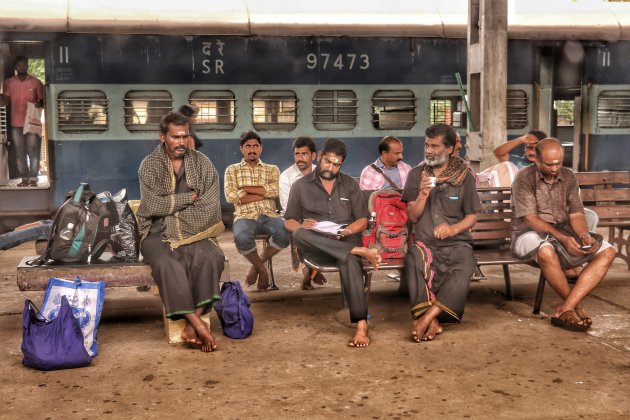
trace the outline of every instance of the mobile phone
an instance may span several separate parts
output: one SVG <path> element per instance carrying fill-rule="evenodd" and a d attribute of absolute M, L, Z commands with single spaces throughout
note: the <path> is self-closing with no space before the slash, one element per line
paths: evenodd
<path fill-rule="evenodd" d="M 592 246 L 590 245 L 583 245 L 579 248 L 584 251 L 588 251 L 591 250 Z"/>

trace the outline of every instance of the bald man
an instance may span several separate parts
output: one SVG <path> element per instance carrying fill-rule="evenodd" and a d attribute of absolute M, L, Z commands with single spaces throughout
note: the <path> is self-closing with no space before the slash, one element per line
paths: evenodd
<path fill-rule="evenodd" d="M 571 170 L 562 166 L 564 155 L 560 141 L 554 138 L 547 138 L 536 144 L 536 163 L 518 172 L 512 187 L 513 234 L 512 243 L 512 252 L 519 258 L 537 260 L 543 274 L 550 285 L 564 301 L 555 308 L 551 320 L 552 325 L 561 327 L 572 331 L 585 331 L 592 325 L 592 320 L 582 306 L 583 299 L 594 289 L 605 276 L 615 256 L 615 251 L 609 243 L 603 240 L 599 242 L 589 234 L 576 178 Z M 553 238 L 574 256 L 588 256 L 592 257 L 581 272 L 573 288 L 571 290 L 556 250 L 549 241 Z"/>

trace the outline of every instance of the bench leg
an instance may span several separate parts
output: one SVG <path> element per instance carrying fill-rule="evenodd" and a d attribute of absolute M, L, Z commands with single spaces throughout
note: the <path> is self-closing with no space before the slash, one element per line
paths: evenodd
<path fill-rule="evenodd" d="M 279 288 L 276 283 L 273 271 L 272 257 L 267 262 L 268 270 L 271 281 L 271 285 L 269 289 L 270 290 L 279 290 Z M 265 250 L 269 245 L 269 239 L 265 239 L 264 241 L 263 239 L 263 253 Z"/>
<path fill-rule="evenodd" d="M 364 288 L 365 292 L 366 302 L 368 301 L 371 288 L 371 282 L 372 274 L 374 274 L 370 271 L 365 271 L 363 272 L 364 278 Z"/>
<path fill-rule="evenodd" d="M 512 291 L 510 274 L 509 269 L 509 265 L 507 264 L 503 264 L 502 266 L 504 277 L 505 288 L 506 298 L 509 300 L 513 300 L 513 295 Z"/>
<path fill-rule="evenodd" d="M 545 285 L 545 279 L 543 274 L 541 271 L 540 275 L 533 309 L 533 314 L 539 314 L 541 308 L 544 291 Z"/>

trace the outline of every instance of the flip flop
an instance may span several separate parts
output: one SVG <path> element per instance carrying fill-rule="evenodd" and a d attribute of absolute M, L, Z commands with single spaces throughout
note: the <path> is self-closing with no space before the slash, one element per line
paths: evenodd
<path fill-rule="evenodd" d="M 581 307 L 575 307 L 574 310 L 576 314 L 583 322 L 586 326 L 590 327 L 592 324 L 592 320 L 591 318 L 585 310 Z"/>
<path fill-rule="evenodd" d="M 564 312 L 557 317 L 551 317 L 551 324 L 558 327 L 563 328 L 570 331 L 580 332 L 584 332 L 588 330 L 589 326 L 583 323 L 582 319 L 578 316 L 574 310 L 569 310 Z M 582 324 L 580 325 L 580 321 Z"/>

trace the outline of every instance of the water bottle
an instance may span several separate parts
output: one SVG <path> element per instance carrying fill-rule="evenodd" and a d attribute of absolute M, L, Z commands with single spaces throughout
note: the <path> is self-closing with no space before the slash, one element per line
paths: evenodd
<path fill-rule="evenodd" d="M 61 239 L 67 240 L 71 240 L 73 236 L 73 232 L 74 224 L 70 221 L 65 228 L 61 230 L 60 234 L 59 235 Z"/>
<path fill-rule="evenodd" d="M 375 228 L 376 224 L 376 219 L 375 221 L 376 216 L 376 212 L 372 211 L 370 217 L 368 221 L 368 225 L 367 229 L 371 232 Z"/>

